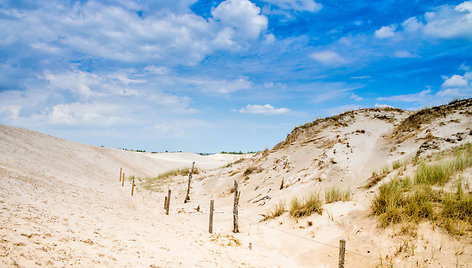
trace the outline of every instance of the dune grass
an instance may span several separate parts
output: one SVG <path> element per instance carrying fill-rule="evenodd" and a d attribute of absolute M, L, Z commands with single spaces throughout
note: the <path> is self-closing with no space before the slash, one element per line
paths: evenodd
<path fill-rule="evenodd" d="M 292 217 L 297 218 L 308 216 L 314 213 L 322 214 L 322 206 L 323 202 L 320 197 L 318 193 L 315 192 L 303 198 L 297 198 L 292 199 L 290 206 L 289 212 Z"/>
<path fill-rule="evenodd" d="M 166 172 L 162 173 L 155 177 L 147 177 L 143 179 L 142 187 L 145 189 L 150 190 L 154 190 L 161 191 L 160 187 L 164 184 L 170 181 L 171 178 L 178 176 L 186 176 L 190 173 L 191 169 L 190 167 L 185 167 L 187 168 L 181 168 L 170 170 Z M 194 168 L 192 175 L 193 174 L 199 174 L 200 172 L 198 168 Z"/>
<path fill-rule="evenodd" d="M 331 203 L 339 201 L 350 201 L 351 199 L 351 192 L 349 189 L 345 190 L 340 190 L 339 188 L 333 187 L 325 191 L 325 202 L 327 203 Z"/>
<path fill-rule="evenodd" d="M 472 166 L 472 143 L 467 144 L 459 147 L 455 150 L 453 159 L 448 160 L 444 160 L 438 163 L 428 164 L 422 163 L 416 171 L 415 178 L 415 183 L 420 184 L 425 184 L 434 185 L 438 184 L 443 185 L 448 182 L 451 176 L 455 174 L 464 170 L 464 169 Z"/>
<path fill-rule="evenodd" d="M 435 163 L 426 164 L 422 163 L 417 167 L 413 181 L 407 177 L 403 178 L 396 177 L 389 182 L 380 186 L 379 191 L 371 203 L 373 214 L 378 216 L 378 220 L 382 226 L 387 226 L 392 223 L 398 223 L 404 221 L 419 223 L 420 221 L 427 220 L 442 227 L 452 235 L 462 235 L 468 232 L 472 231 L 472 193 L 464 193 L 461 182 L 457 183 L 457 190 L 454 192 L 448 192 L 442 188 L 437 187 L 449 182 L 452 176 L 462 171 L 466 168 L 472 166 L 472 144 L 466 144 L 455 149 L 452 154 L 452 158 Z"/>
<path fill-rule="evenodd" d="M 260 221 L 264 221 L 275 218 L 280 216 L 287 211 L 286 207 L 285 202 L 281 201 L 271 209 L 266 212 L 266 214 L 262 215 L 265 217 Z"/>

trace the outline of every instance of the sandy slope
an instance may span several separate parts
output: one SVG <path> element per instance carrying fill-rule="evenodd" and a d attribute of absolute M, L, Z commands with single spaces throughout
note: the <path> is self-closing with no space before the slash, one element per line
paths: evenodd
<path fill-rule="evenodd" d="M 123 167 L 126 173 L 141 176 L 151 176 L 176 167 L 189 166 L 192 161 L 196 161 L 198 166 L 204 168 L 215 168 L 233 160 L 234 156 L 220 155 L 204 157 L 190 153 L 162 154 L 147 154 L 95 147 L 67 141 L 27 130 L 4 126 L 0 126 L 0 208 L 1 212 L 0 223 L 0 266 L 78 266 L 89 267 L 96 266 L 119 267 L 125 266 L 148 267 L 152 265 L 161 267 L 218 266 L 248 266 L 244 264 L 274 266 L 273 255 L 269 258 L 263 253 L 250 252 L 244 247 L 219 246 L 219 238 L 215 243 L 207 232 L 206 222 L 197 215 L 179 213 L 175 210 L 166 218 L 162 209 L 162 196 L 138 189 L 135 197 L 131 198 L 129 181 L 123 188 L 119 183 L 119 167 Z M 196 225 L 195 216 L 201 221 Z"/>
<path fill-rule="evenodd" d="M 371 216 L 370 203 L 378 187 L 364 188 L 373 171 L 378 171 L 398 160 L 404 161 L 417 155 L 423 156 L 472 141 L 472 100 L 437 108 L 415 114 L 397 109 L 370 109 L 348 112 L 342 115 L 320 120 L 297 128 L 273 149 L 236 161 L 238 157 L 226 155 L 202 156 L 187 153 L 167 154 L 137 153 L 78 144 L 27 130 L 0 125 L 0 191 L 1 227 L 0 266 L 72 266 L 201 267 L 337 267 L 339 239 L 347 239 L 346 267 L 371 267 L 392 262 L 397 267 L 427 266 L 432 267 L 468 267 L 472 262 L 471 237 L 456 239 L 428 223 L 421 223 L 414 238 L 402 234 L 401 225 L 378 229 L 376 218 Z M 322 215 L 315 214 L 296 220 L 285 214 L 272 220 L 260 222 L 261 216 L 281 201 L 287 203 L 292 199 L 317 190 L 321 195 L 331 186 L 352 190 L 352 201 L 324 204 Z M 145 191 L 139 181 L 136 196 L 131 197 L 129 180 L 122 188 L 118 181 L 119 168 L 123 167 L 126 174 L 140 177 L 154 175 L 178 167 L 189 166 L 195 160 L 199 168 L 210 169 L 194 176 L 190 203 L 184 204 L 187 180 L 183 176 L 174 177 L 158 192 Z M 240 233 L 232 234 L 232 188 L 234 180 L 238 181 L 241 190 L 240 211 Z M 207 234 L 208 204 L 213 198 L 216 205 L 214 235 Z M 166 216 L 162 207 L 164 191 L 172 188 L 171 215 Z M 463 180 L 472 182 L 472 168 L 463 173 Z M 397 173 L 393 172 L 382 180 L 390 180 Z M 405 173 L 414 171 L 414 166 L 408 166 Z"/>

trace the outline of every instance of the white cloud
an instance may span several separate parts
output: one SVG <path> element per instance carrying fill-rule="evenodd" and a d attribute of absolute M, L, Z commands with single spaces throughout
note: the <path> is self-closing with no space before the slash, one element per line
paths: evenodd
<path fill-rule="evenodd" d="M 375 107 L 380 108 L 392 108 L 394 107 L 386 104 L 379 104 L 377 103 L 376 102 Z"/>
<path fill-rule="evenodd" d="M 398 58 L 415 58 L 419 56 L 411 52 L 404 50 L 398 50 L 400 51 L 395 51 L 394 56 Z"/>
<path fill-rule="evenodd" d="M 375 34 L 375 37 L 383 39 L 386 38 L 391 38 L 395 36 L 395 32 L 398 26 L 395 24 L 388 26 L 383 26 L 379 29 L 375 31 L 374 36 Z"/>
<path fill-rule="evenodd" d="M 389 101 L 408 102 L 418 102 L 422 103 L 423 102 L 432 95 L 432 91 L 431 89 L 427 89 L 417 93 L 399 95 L 387 97 L 383 97 L 377 98 L 377 100 L 382 101 Z"/>
<path fill-rule="evenodd" d="M 422 29 L 424 26 L 421 22 L 420 23 L 416 17 L 412 17 L 406 20 L 401 24 L 404 30 L 405 31 L 414 33 Z"/>
<path fill-rule="evenodd" d="M 60 72 L 46 71 L 39 79 L 29 83 L 25 83 L 25 88 L 21 90 L 11 90 L 0 92 L 0 122 L 7 124 L 27 127 L 40 126 L 59 126 L 102 127 L 117 126 L 124 122 L 146 122 L 145 125 L 152 125 L 153 120 L 160 117 L 175 116 L 198 113 L 197 109 L 190 107 L 192 101 L 189 97 L 166 93 L 162 90 L 154 86 L 155 80 L 148 80 L 156 76 L 151 73 L 145 73 L 139 80 L 135 78 L 139 75 L 128 74 L 122 70 L 110 73 L 97 74 L 76 70 L 71 70 Z"/>
<path fill-rule="evenodd" d="M 360 101 L 364 99 L 363 98 L 353 93 L 348 97 L 351 99 L 356 101 Z"/>
<path fill-rule="evenodd" d="M 350 77 L 350 79 L 361 79 L 359 80 L 366 79 L 370 79 L 371 77 L 372 76 L 365 75 L 363 76 L 358 76 Z"/>
<path fill-rule="evenodd" d="M 249 104 L 239 110 L 240 113 L 258 114 L 271 115 L 275 115 L 289 113 L 291 110 L 287 108 L 276 108 L 269 104 L 261 105 L 253 105 Z"/>
<path fill-rule="evenodd" d="M 158 75 L 170 74 L 170 70 L 166 67 L 162 66 L 157 66 L 149 65 L 144 68 L 144 71 L 148 72 Z"/>
<path fill-rule="evenodd" d="M 336 65 L 343 64 L 347 62 L 347 60 L 334 51 L 329 50 L 325 50 L 323 51 L 315 52 L 311 54 L 310 55 L 311 58 L 323 64 L 328 65 Z"/>
<path fill-rule="evenodd" d="M 403 31 L 405 34 L 409 34 L 415 36 L 421 35 L 428 38 L 456 39 L 457 38 L 472 39 L 472 1 L 466 1 L 454 7 L 449 5 L 444 5 L 439 7 L 434 11 L 425 13 L 423 16 L 409 18 L 402 23 Z"/>
<path fill-rule="evenodd" d="M 357 84 L 347 84 L 343 82 L 334 82 L 326 83 L 320 82 L 316 82 L 306 86 L 306 89 L 311 91 L 317 95 L 311 101 L 314 103 L 320 103 L 331 100 L 335 99 L 344 98 L 348 98 L 352 96 L 352 91 L 359 88 L 364 86 Z"/>
<path fill-rule="evenodd" d="M 65 125 L 77 125 L 81 124 L 92 125 L 112 125 L 121 122 L 123 123 L 123 119 L 116 115 L 120 107 L 116 105 L 101 103 L 72 103 L 68 104 L 60 104 L 52 107 L 52 111 L 49 115 L 51 123 Z"/>
<path fill-rule="evenodd" d="M 440 97 L 468 97 L 472 96 L 472 72 L 467 72 L 463 75 L 456 74 L 449 77 L 444 77 L 445 80 L 441 87 L 443 89 L 436 94 Z"/>
<path fill-rule="evenodd" d="M 313 0 L 262 0 L 264 1 L 271 4 L 275 5 L 282 9 L 300 11 L 319 12 L 322 8 L 322 4 L 318 3 Z"/>
<path fill-rule="evenodd" d="M 224 31 L 232 30 L 231 35 L 234 36 L 238 36 L 243 40 L 256 40 L 267 28 L 268 21 L 266 17 L 260 14 L 260 9 L 251 2 L 246 0 L 227 0 L 211 10 L 211 13 L 216 20 L 220 22 L 225 27 Z"/>
<path fill-rule="evenodd" d="M 382 101 L 386 101 L 407 102 L 425 104 L 440 104 L 450 99 L 460 97 L 472 97 L 472 72 L 468 72 L 463 75 L 459 75 L 455 74 L 450 77 L 443 77 L 445 80 L 442 85 L 440 90 L 434 93 L 430 88 L 417 93 L 408 94 L 392 96 L 388 97 L 381 97 L 376 100 Z"/>
<path fill-rule="evenodd" d="M 14 120 L 19 117 L 18 116 L 21 109 L 21 106 L 17 105 L 10 105 L 6 106 L 0 106 L 0 114 L 4 114 L 5 117 L 10 120 Z"/>
<path fill-rule="evenodd" d="M 169 9 L 163 9 L 158 12 L 148 12 L 145 16 L 141 16 L 136 12 L 137 6 L 121 5 L 110 5 L 93 0 L 74 4 L 72 8 L 64 6 L 60 1 L 46 3 L 38 8 L 24 11 L 0 9 L 4 15 L 0 19 L 0 24 L 10 26 L 1 28 L 0 35 L 0 40 L 9 40 L 30 46 L 38 52 L 42 52 L 46 54 L 59 53 L 63 56 L 69 53 L 75 53 L 125 62 L 145 62 L 171 65 L 175 64 L 194 65 L 208 55 L 219 49 L 234 50 L 247 48 L 250 42 L 265 34 L 267 27 L 267 18 L 260 14 L 260 9 L 248 0 L 226 0 L 211 11 L 213 16 L 207 19 L 194 14 L 191 10 L 183 8 Z"/>
<path fill-rule="evenodd" d="M 446 79 L 442 85 L 443 88 L 461 87 L 465 87 L 469 85 L 469 81 L 465 78 L 465 76 L 458 75 L 454 75 L 449 78 Z M 465 74 L 468 76 L 469 74 L 472 75 L 472 72 Z"/>
<path fill-rule="evenodd" d="M 246 77 L 241 77 L 237 79 L 232 80 L 218 79 L 214 79 L 195 77 L 193 78 L 180 78 L 179 80 L 185 84 L 196 87 L 202 91 L 208 93 L 227 94 L 242 90 L 250 89 L 253 83 Z"/>
<path fill-rule="evenodd" d="M 445 38 L 463 38 L 472 39 L 472 1 L 466 1 L 453 8 L 449 6 L 443 6 L 436 12 L 430 12 L 425 14 L 426 23 L 423 30 L 426 34 L 434 37 Z"/>

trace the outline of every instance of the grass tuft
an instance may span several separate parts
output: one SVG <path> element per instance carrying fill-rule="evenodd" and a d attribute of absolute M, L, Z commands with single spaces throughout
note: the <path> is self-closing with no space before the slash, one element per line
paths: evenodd
<path fill-rule="evenodd" d="M 144 178 L 144 183 L 143 181 L 142 186 L 144 189 L 151 190 L 156 190 L 160 191 L 160 186 L 161 186 L 170 180 L 170 178 L 178 176 L 186 176 L 190 174 L 191 168 L 180 168 L 178 169 L 174 169 L 158 175 L 157 177 L 148 177 Z M 193 174 L 199 174 L 200 172 L 198 168 L 194 168 L 192 175 Z"/>
<path fill-rule="evenodd" d="M 316 192 L 309 195 L 304 198 L 295 198 L 292 200 L 289 212 L 292 217 L 297 218 L 308 216 L 314 213 L 322 214 L 322 205 L 323 203 L 319 196 L 320 195 Z"/>
<path fill-rule="evenodd" d="M 452 159 L 442 161 L 438 163 L 427 164 L 422 163 L 418 166 L 415 174 L 414 183 L 407 177 L 403 179 L 397 177 L 379 187 L 379 191 L 371 203 L 373 214 L 378 216 L 379 221 L 382 226 L 387 226 L 392 223 L 398 223 L 404 221 L 416 223 L 424 220 L 428 220 L 442 227 L 452 235 L 462 235 L 472 231 L 472 193 L 464 193 L 461 181 L 457 185 L 457 190 L 454 192 L 445 192 L 444 188 L 433 187 L 436 185 L 443 185 L 449 181 L 452 176 L 462 171 L 466 168 L 472 166 L 472 144 L 467 144 L 457 148 L 454 153 Z"/>
<path fill-rule="evenodd" d="M 262 169 L 258 167 L 252 166 L 248 167 L 244 172 L 243 175 L 246 176 L 247 176 L 253 173 L 258 173 L 262 171 Z"/>
<path fill-rule="evenodd" d="M 280 201 L 275 207 L 270 210 L 267 211 L 267 214 L 263 215 L 265 217 L 260 221 L 264 221 L 275 218 L 280 216 L 287 211 L 286 208 L 285 203 L 282 201 Z"/>
<path fill-rule="evenodd" d="M 339 201 L 350 201 L 351 199 L 351 191 L 348 189 L 343 191 L 338 188 L 334 187 L 332 187 L 325 191 L 325 202 L 327 203 L 331 203 Z"/>

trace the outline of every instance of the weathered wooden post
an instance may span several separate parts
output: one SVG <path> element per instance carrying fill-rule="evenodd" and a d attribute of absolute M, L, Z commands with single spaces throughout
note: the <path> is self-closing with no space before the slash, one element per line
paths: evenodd
<path fill-rule="evenodd" d="M 167 204 L 168 198 L 169 197 L 165 196 L 164 205 L 164 210 L 168 209 L 167 208 Z"/>
<path fill-rule="evenodd" d="M 213 218 L 214 204 L 214 200 L 211 200 L 210 203 L 209 221 L 209 233 L 212 233 L 213 229 Z"/>
<path fill-rule="evenodd" d="M 185 200 L 184 199 L 184 203 L 186 203 L 190 201 L 190 196 L 189 198 L 190 191 L 191 181 L 194 168 L 195 162 L 195 160 L 192 164 L 192 166 L 191 170 L 189 174 L 188 183 L 188 187 Z"/>
<path fill-rule="evenodd" d="M 120 176 L 119 179 L 121 183 L 122 177 L 122 168 L 120 168 Z"/>
<path fill-rule="evenodd" d="M 343 238 L 341 241 L 340 239 L 339 256 L 339 268 L 344 268 L 345 258 L 345 250 L 346 242 Z"/>
<path fill-rule="evenodd" d="M 166 211 L 166 215 L 169 215 L 170 204 L 171 196 L 171 191 L 169 188 L 168 192 L 167 201 Z"/>
<path fill-rule="evenodd" d="M 122 186 L 124 186 L 125 177 L 125 173 L 123 173 Z"/>
<path fill-rule="evenodd" d="M 131 196 L 133 196 L 135 184 L 135 179 L 133 176 L 132 187 L 131 192 Z"/>
<path fill-rule="evenodd" d="M 238 184 L 236 180 L 234 180 L 234 197 L 233 216 L 233 231 L 234 233 L 238 233 L 239 232 L 238 217 L 238 201 L 239 197 L 238 192 Z"/>

